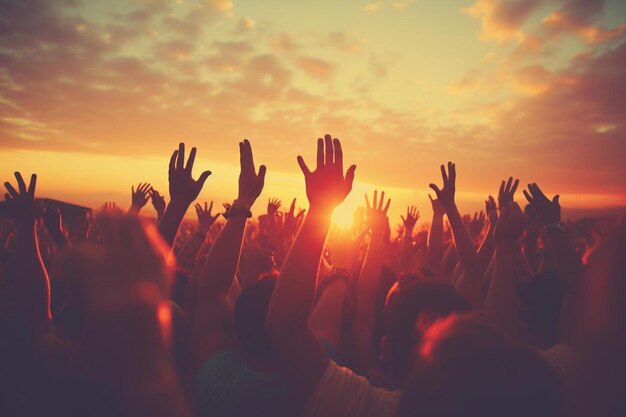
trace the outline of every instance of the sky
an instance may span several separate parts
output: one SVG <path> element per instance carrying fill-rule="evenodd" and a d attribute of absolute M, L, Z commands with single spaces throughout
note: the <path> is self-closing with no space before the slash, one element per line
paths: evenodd
<path fill-rule="evenodd" d="M 381 188 L 392 198 L 391 214 L 396 220 L 408 204 L 418 205 L 424 221 L 429 219 L 428 183 L 441 183 L 439 165 L 451 159 L 457 166 L 457 198 L 461 211 L 479 210 L 488 194 L 496 194 L 501 178 L 520 177 L 521 183 L 538 182 L 549 195 L 560 193 L 563 207 L 589 208 L 626 206 L 626 2 L 619 0 L 183 0 L 0 0 L 0 179 L 10 179 L 15 170 L 38 173 L 38 195 L 98 207 L 107 200 L 129 207 L 131 185 L 148 181 L 162 193 L 167 193 L 167 162 L 180 141 L 198 148 L 195 172 L 212 171 L 199 199 L 226 203 L 236 197 L 239 140 L 250 139 L 257 163 L 268 165 L 266 187 L 253 211 L 262 212 L 269 197 L 279 197 L 287 206 L 293 196 L 305 207 L 304 183 L 295 159 L 299 153 L 312 162 L 317 138 L 329 133 L 342 140 L 346 164 L 357 164 L 355 191 L 338 211 L 338 222 L 364 201 L 363 194 Z"/>

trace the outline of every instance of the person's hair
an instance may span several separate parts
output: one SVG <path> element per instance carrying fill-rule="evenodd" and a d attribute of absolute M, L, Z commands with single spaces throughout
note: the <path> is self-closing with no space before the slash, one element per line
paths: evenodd
<path fill-rule="evenodd" d="M 455 314 L 432 325 L 424 334 L 422 343 L 415 353 L 417 370 L 409 379 L 404 390 L 398 413 L 399 417 L 425 416 L 450 417 L 473 416 L 489 417 L 504 416 L 521 416 L 553 417 L 561 414 L 561 388 L 557 376 L 548 363 L 538 352 L 530 348 L 510 345 L 500 334 L 483 323 L 473 314 L 459 316 Z"/>
<path fill-rule="evenodd" d="M 272 348 L 266 330 L 265 324 L 267 311 L 276 282 L 276 276 L 269 275 L 251 284 L 247 287 L 243 289 L 236 302 L 233 311 L 234 329 L 236 337 L 241 347 L 248 353 L 255 358 L 262 360 L 270 360 L 274 357 Z"/>
<path fill-rule="evenodd" d="M 416 324 L 418 320 L 431 321 L 447 316 L 452 313 L 469 311 L 471 307 L 468 301 L 464 298 L 450 285 L 438 282 L 425 280 L 401 280 L 398 286 L 392 289 L 393 293 L 388 298 L 385 313 L 385 334 L 390 341 L 394 371 L 402 378 L 410 371 L 413 347 L 420 342 L 421 333 Z"/>

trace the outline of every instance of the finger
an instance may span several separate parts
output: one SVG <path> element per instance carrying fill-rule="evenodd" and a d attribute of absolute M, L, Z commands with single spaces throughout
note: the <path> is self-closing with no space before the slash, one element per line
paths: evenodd
<path fill-rule="evenodd" d="M 28 189 L 28 194 L 32 197 L 34 197 L 36 187 L 37 179 L 37 175 L 32 173 L 30 183 Z"/>
<path fill-rule="evenodd" d="M 134 186 L 131 186 L 132 195 L 133 194 L 135 194 L 135 190 Z"/>
<path fill-rule="evenodd" d="M 202 188 L 207 178 L 211 175 L 211 171 L 204 171 L 200 176 L 196 183 L 200 185 L 201 189 Z"/>
<path fill-rule="evenodd" d="M 368 195 L 366 194 L 365 193 L 366 206 L 369 211 L 371 208 L 371 207 Z"/>
<path fill-rule="evenodd" d="M 441 165 L 440 168 L 442 176 L 442 177 L 444 184 L 448 181 L 448 176 L 446 172 L 445 166 L 443 165 Z"/>
<path fill-rule="evenodd" d="M 175 170 L 176 166 L 176 162 L 179 151 L 177 150 L 175 151 L 174 151 L 171 157 L 169 165 L 169 170 L 170 172 Z"/>
<path fill-rule="evenodd" d="M 400 216 L 404 224 L 405 222 L 406 224 L 406 220 L 402 215 Z"/>
<path fill-rule="evenodd" d="M 560 204 L 559 201 L 560 195 L 556 194 L 558 195 L 555 195 L 552 201 L 554 205 L 560 208 Z"/>
<path fill-rule="evenodd" d="M 382 210 L 384 202 L 385 194 L 384 190 L 383 192 L 382 190 L 381 195 L 379 201 L 379 205 L 378 209 L 381 210 Z"/>
<path fill-rule="evenodd" d="M 433 203 L 433 200 L 431 195 L 429 194 L 428 193 L 429 200 L 430 198 L 431 203 Z"/>
<path fill-rule="evenodd" d="M 506 184 L 505 189 L 505 191 L 506 193 L 510 193 L 511 186 L 513 179 L 512 177 L 509 177 Z"/>
<path fill-rule="evenodd" d="M 504 192 L 505 182 L 506 181 L 502 180 L 500 186 L 498 194 L 499 199 L 500 198 Z"/>
<path fill-rule="evenodd" d="M 514 195 L 518 187 L 519 183 L 519 179 L 516 179 L 513 184 L 512 188 L 511 188 L 510 192 L 512 196 Z"/>
<path fill-rule="evenodd" d="M 448 168 L 449 180 L 453 183 L 455 182 L 456 176 L 456 172 L 455 163 L 449 162 L 448 163 Z"/>
<path fill-rule="evenodd" d="M 296 198 L 295 197 L 292 201 L 289 212 L 290 216 L 293 216 L 295 209 L 296 202 Z"/>
<path fill-rule="evenodd" d="M 211 215 L 211 214 L 213 207 L 214 203 L 212 200 L 208 208 L 209 215 Z M 205 203 L 205 208 L 206 206 L 206 201 Z"/>
<path fill-rule="evenodd" d="M 328 164 L 332 164 L 334 163 L 333 156 L 333 143 L 331 135 L 327 134 L 326 134 L 324 138 L 325 146 L 325 163 Z"/>
<path fill-rule="evenodd" d="M 432 182 L 429 186 L 436 194 L 439 199 L 439 196 L 441 191 L 438 187 L 438 186 L 433 183 Z M 432 197 L 431 200 L 432 202 Z"/>
<path fill-rule="evenodd" d="M 265 165 L 261 165 L 259 168 L 259 172 L 257 176 L 258 180 L 259 178 L 259 184 L 262 192 L 262 190 L 264 186 L 264 184 L 267 168 Z"/>
<path fill-rule="evenodd" d="M 376 189 L 374 192 L 373 201 L 372 209 L 378 209 L 378 197 L 377 199 L 378 193 Z"/>
<path fill-rule="evenodd" d="M 317 144 L 317 169 L 318 169 L 324 165 L 324 143 L 323 139 L 319 138 L 318 137 Z"/>
<path fill-rule="evenodd" d="M 176 163 L 176 169 L 182 170 L 183 169 L 185 153 L 185 144 L 180 142 L 179 146 L 178 155 Z"/>
<path fill-rule="evenodd" d="M 9 182 L 5 182 L 4 185 L 11 197 L 15 198 L 19 196 L 19 194 L 15 189 Z"/>
<path fill-rule="evenodd" d="M 297 156 L 297 161 L 305 177 L 309 176 L 311 173 L 311 171 L 309 169 L 301 156 Z"/>
<path fill-rule="evenodd" d="M 256 172 L 253 155 L 251 144 L 248 139 L 244 139 L 244 145 L 246 150 L 247 156 L 248 170 L 249 168 L 252 172 L 256 173 Z"/>
<path fill-rule="evenodd" d="M 544 193 L 542 191 L 536 183 L 534 183 L 532 184 L 533 188 L 531 191 L 535 197 L 536 198 L 541 198 L 547 200 L 548 200 Z"/>
<path fill-rule="evenodd" d="M 345 181 L 346 187 L 346 191 L 349 192 L 352 190 L 353 182 L 355 177 L 356 165 L 351 165 L 348 169 L 346 173 Z"/>
<path fill-rule="evenodd" d="M 197 150 L 196 147 L 192 147 L 191 151 L 190 152 L 186 167 L 185 168 L 186 171 L 190 172 L 192 171 L 196 155 Z"/>
<path fill-rule="evenodd" d="M 390 204 L 391 200 L 389 199 L 388 199 L 383 211 L 384 214 L 386 214 L 390 206 Z"/>
<path fill-rule="evenodd" d="M 525 197 L 532 206 L 533 200 L 533 199 L 529 193 L 525 190 L 523 190 L 523 193 Z"/>
<path fill-rule="evenodd" d="M 204 211 L 208 211 L 207 204 L 206 200 L 204 203 Z"/>
<path fill-rule="evenodd" d="M 26 188 L 25 183 L 21 175 L 21 173 L 16 171 L 14 174 L 17 181 L 18 187 L 20 194 L 25 194 L 26 192 Z"/>
<path fill-rule="evenodd" d="M 341 144 L 339 140 L 335 138 L 333 141 L 334 147 L 334 159 L 335 165 L 336 165 L 339 172 L 343 173 L 343 153 Z"/>

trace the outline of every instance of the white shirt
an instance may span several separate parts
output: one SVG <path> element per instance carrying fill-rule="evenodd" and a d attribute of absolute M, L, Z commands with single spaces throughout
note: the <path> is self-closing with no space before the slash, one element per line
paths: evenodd
<path fill-rule="evenodd" d="M 335 362 L 329 361 L 328 365 L 308 403 L 303 415 L 307 417 L 358 417 L 391 417 L 396 415 L 401 393 L 400 391 L 393 391 L 371 386 L 367 379 L 346 368 L 338 366 Z"/>

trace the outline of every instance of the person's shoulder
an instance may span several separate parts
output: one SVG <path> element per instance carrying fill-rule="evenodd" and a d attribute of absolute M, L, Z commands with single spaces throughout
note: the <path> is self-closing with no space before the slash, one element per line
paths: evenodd
<path fill-rule="evenodd" d="M 309 400 L 306 416 L 331 416 L 335 415 L 385 417 L 394 415 L 400 399 L 400 392 L 372 386 L 366 378 L 357 374 L 348 368 L 339 366 L 334 361 L 330 361 L 313 394 Z"/>

